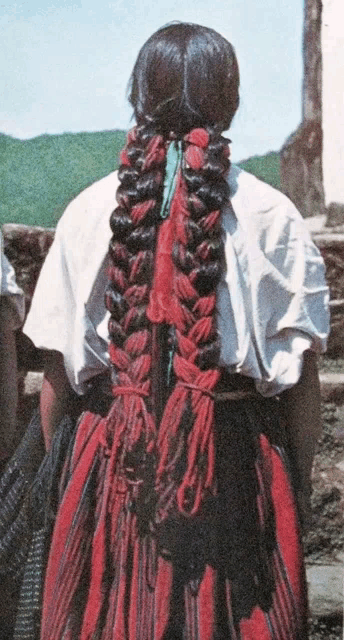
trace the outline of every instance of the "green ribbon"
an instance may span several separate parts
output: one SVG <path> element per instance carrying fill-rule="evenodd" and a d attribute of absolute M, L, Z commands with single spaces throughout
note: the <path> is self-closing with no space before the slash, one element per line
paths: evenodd
<path fill-rule="evenodd" d="M 182 159 L 183 155 L 182 150 L 182 141 L 176 141 L 171 141 L 167 152 L 165 177 L 164 181 L 163 200 L 160 215 L 161 219 L 166 219 L 168 217 L 173 196 L 175 190 L 178 172 L 182 164 Z"/>

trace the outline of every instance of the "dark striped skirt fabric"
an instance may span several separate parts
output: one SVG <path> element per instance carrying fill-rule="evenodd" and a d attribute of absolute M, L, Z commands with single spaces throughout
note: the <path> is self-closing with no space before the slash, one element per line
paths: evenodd
<path fill-rule="evenodd" d="M 87 411 L 80 421 L 73 446 L 64 466 L 60 488 L 60 500 L 51 543 L 45 578 L 40 640 L 306 640 L 307 607 L 304 569 L 296 508 L 282 444 L 279 440 L 278 403 L 262 400 L 232 402 L 221 408 L 218 458 L 217 462 L 218 492 L 209 511 L 195 518 L 176 518 L 165 526 L 140 531 L 135 504 L 135 487 L 129 485 L 118 472 L 117 463 L 105 445 L 105 419 Z"/>
<path fill-rule="evenodd" d="M 34 414 L 20 445 L 6 467 L 0 479 L 0 603 L 7 603 L 0 615 L 0 640 L 38 640 L 40 634 L 43 582 L 57 505 L 58 490 L 62 467 L 66 458 L 66 453 L 72 441 L 72 433 L 76 424 L 68 417 L 64 418 L 56 432 L 51 451 L 46 455 L 43 441 L 40 417 L 38 410 Z"/>

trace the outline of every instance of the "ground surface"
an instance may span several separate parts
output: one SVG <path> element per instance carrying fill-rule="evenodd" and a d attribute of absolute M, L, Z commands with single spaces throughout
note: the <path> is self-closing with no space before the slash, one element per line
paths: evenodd
<path fill-rule="evenodd" d="M 324 359 L 321 363 L 322 384 L 324 398 L 323 409 L 323 430 L 314 464 L 313 477 L 312 515 L 311 528 L 304 541 L 306 556 L 308 579 L 312 581 L 310 588 L 312 615 L 312 622 L 310 628 L 310 640 L 342 640 L 343 634 L 344 518 L 344 361 Z"/>

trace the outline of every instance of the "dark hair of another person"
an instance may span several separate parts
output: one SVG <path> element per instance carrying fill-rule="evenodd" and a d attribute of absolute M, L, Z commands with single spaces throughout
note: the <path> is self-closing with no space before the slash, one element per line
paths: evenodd
<path fill-rule="evenodd" d="M 229 188 L 226 174 L 229 170 L 228 143 L 221 133 L 229 128 L 239 104 L 239 72 L 233 46 L 212 29 L 188 23 L 174 23 L 164 27 L 151 36 L 140 51 L 131 77 L 129 99 L 133 107 L 137 125 L 128 135 L 127 145 L 122 152 L 117 195 L 118 206 L 111 215 L 110 223 L 113 235 L 110 244 L 109 253 L 111 261 L 110 282 L 106 295 L 106 305 L 111 315 L 109 323 L 110 343 L 110 359 L 122 394 L 124 382 L 130 390 L 149 383 L 152 375 L 152 327 L 147 314 L 154 269 L 156 238 L 159 229 L 167 150 L 171 140 L 180 139 L 184 156 L 182 176 L 184 187 L 177 196 L 188 213 L 185 218 L 186 245 L 175 243 L 172 254 L 178 278 L 186 284 L 178 294 L 178 314 L 185 319 L 185 327 L 174 334 L 175 353 L 186 357 L 181 345 L 194 341 L 193 362 L 201 372 L 217 371 L 220 351 L 220 343 L 216 327 L 215 294 L 222 273 L 224 252 L 220 214 L 229 199 Z M 185 459 L 186 433 L 197 420 L 195 415 L 190 416 L 190 390 L 185 392 L 185 405 L 174 448 L 166 432 L 166 442 L 157 442 L 158 470 L 162 466 L 161 457 L 166 458 L 169 471 L 155 481 L 155 487 L 165 481 L 175 487 L 182 484 L 180 458 Z M 142 461 L 135 447 L 144 446 L 148 451 L 147 434 L 134 434 L 135 424 L 142 424 L 141 416 L 131 415 L 132 424 L 124 431 L 121 447 L 136 454 L 130 460 L 132 475 L 133 459 Z M 151 395 L 142 395 L 146 413 L 155 421 Z M 200 474 L 206 474 L 204 462 L 200 462 Z M 181 510 L 191 510 L 191 505 L 181 505 Z M 162 488 L 161 494 L 168 495 Z"/>

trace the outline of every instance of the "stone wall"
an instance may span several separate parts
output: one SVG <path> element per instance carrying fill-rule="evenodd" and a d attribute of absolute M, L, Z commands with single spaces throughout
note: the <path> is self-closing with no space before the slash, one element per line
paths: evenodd
<path fill-rule="evenodd" d="M 28 313 L 36 284 L 41 268 L 54 238 L 54 230 L 15 224 L 6 224 L 2 226 L 2 230 L 4 241 L 4 252 L 15 269 L 17 282 L 24 292 L 25 296 L 26 315 Z M 41 352 L 35 348 L 29 339 L 24 335 L 22 331 L 17 331 L 17 340 L 18 368 L 21 370 L 29 370 L 34 371 L 41 370 L 43 366 L 43 361 Z"/>
<path fill-rule="evenodd" d="M 324 233 L 322 234 L 315 234 L 313 238 L 321 252 L 325 261 L 327 278 L 330 288 L 331 330 L 328 347 L 328 355 L 332 357 L 344 357 L 344 233 Z"/>
<path fill-rule="evenodd" d="M 28 312 L 35 287 L 42 265 L 54 238 L 54 230 L 45 228 L 14 224 L 3 224 L 2 229 L 4 240 L 4 249 L 5 253 L 15 270 L 18 285 L 23 289 L 25 295 L 26 305 L 26 312 Z"/>

